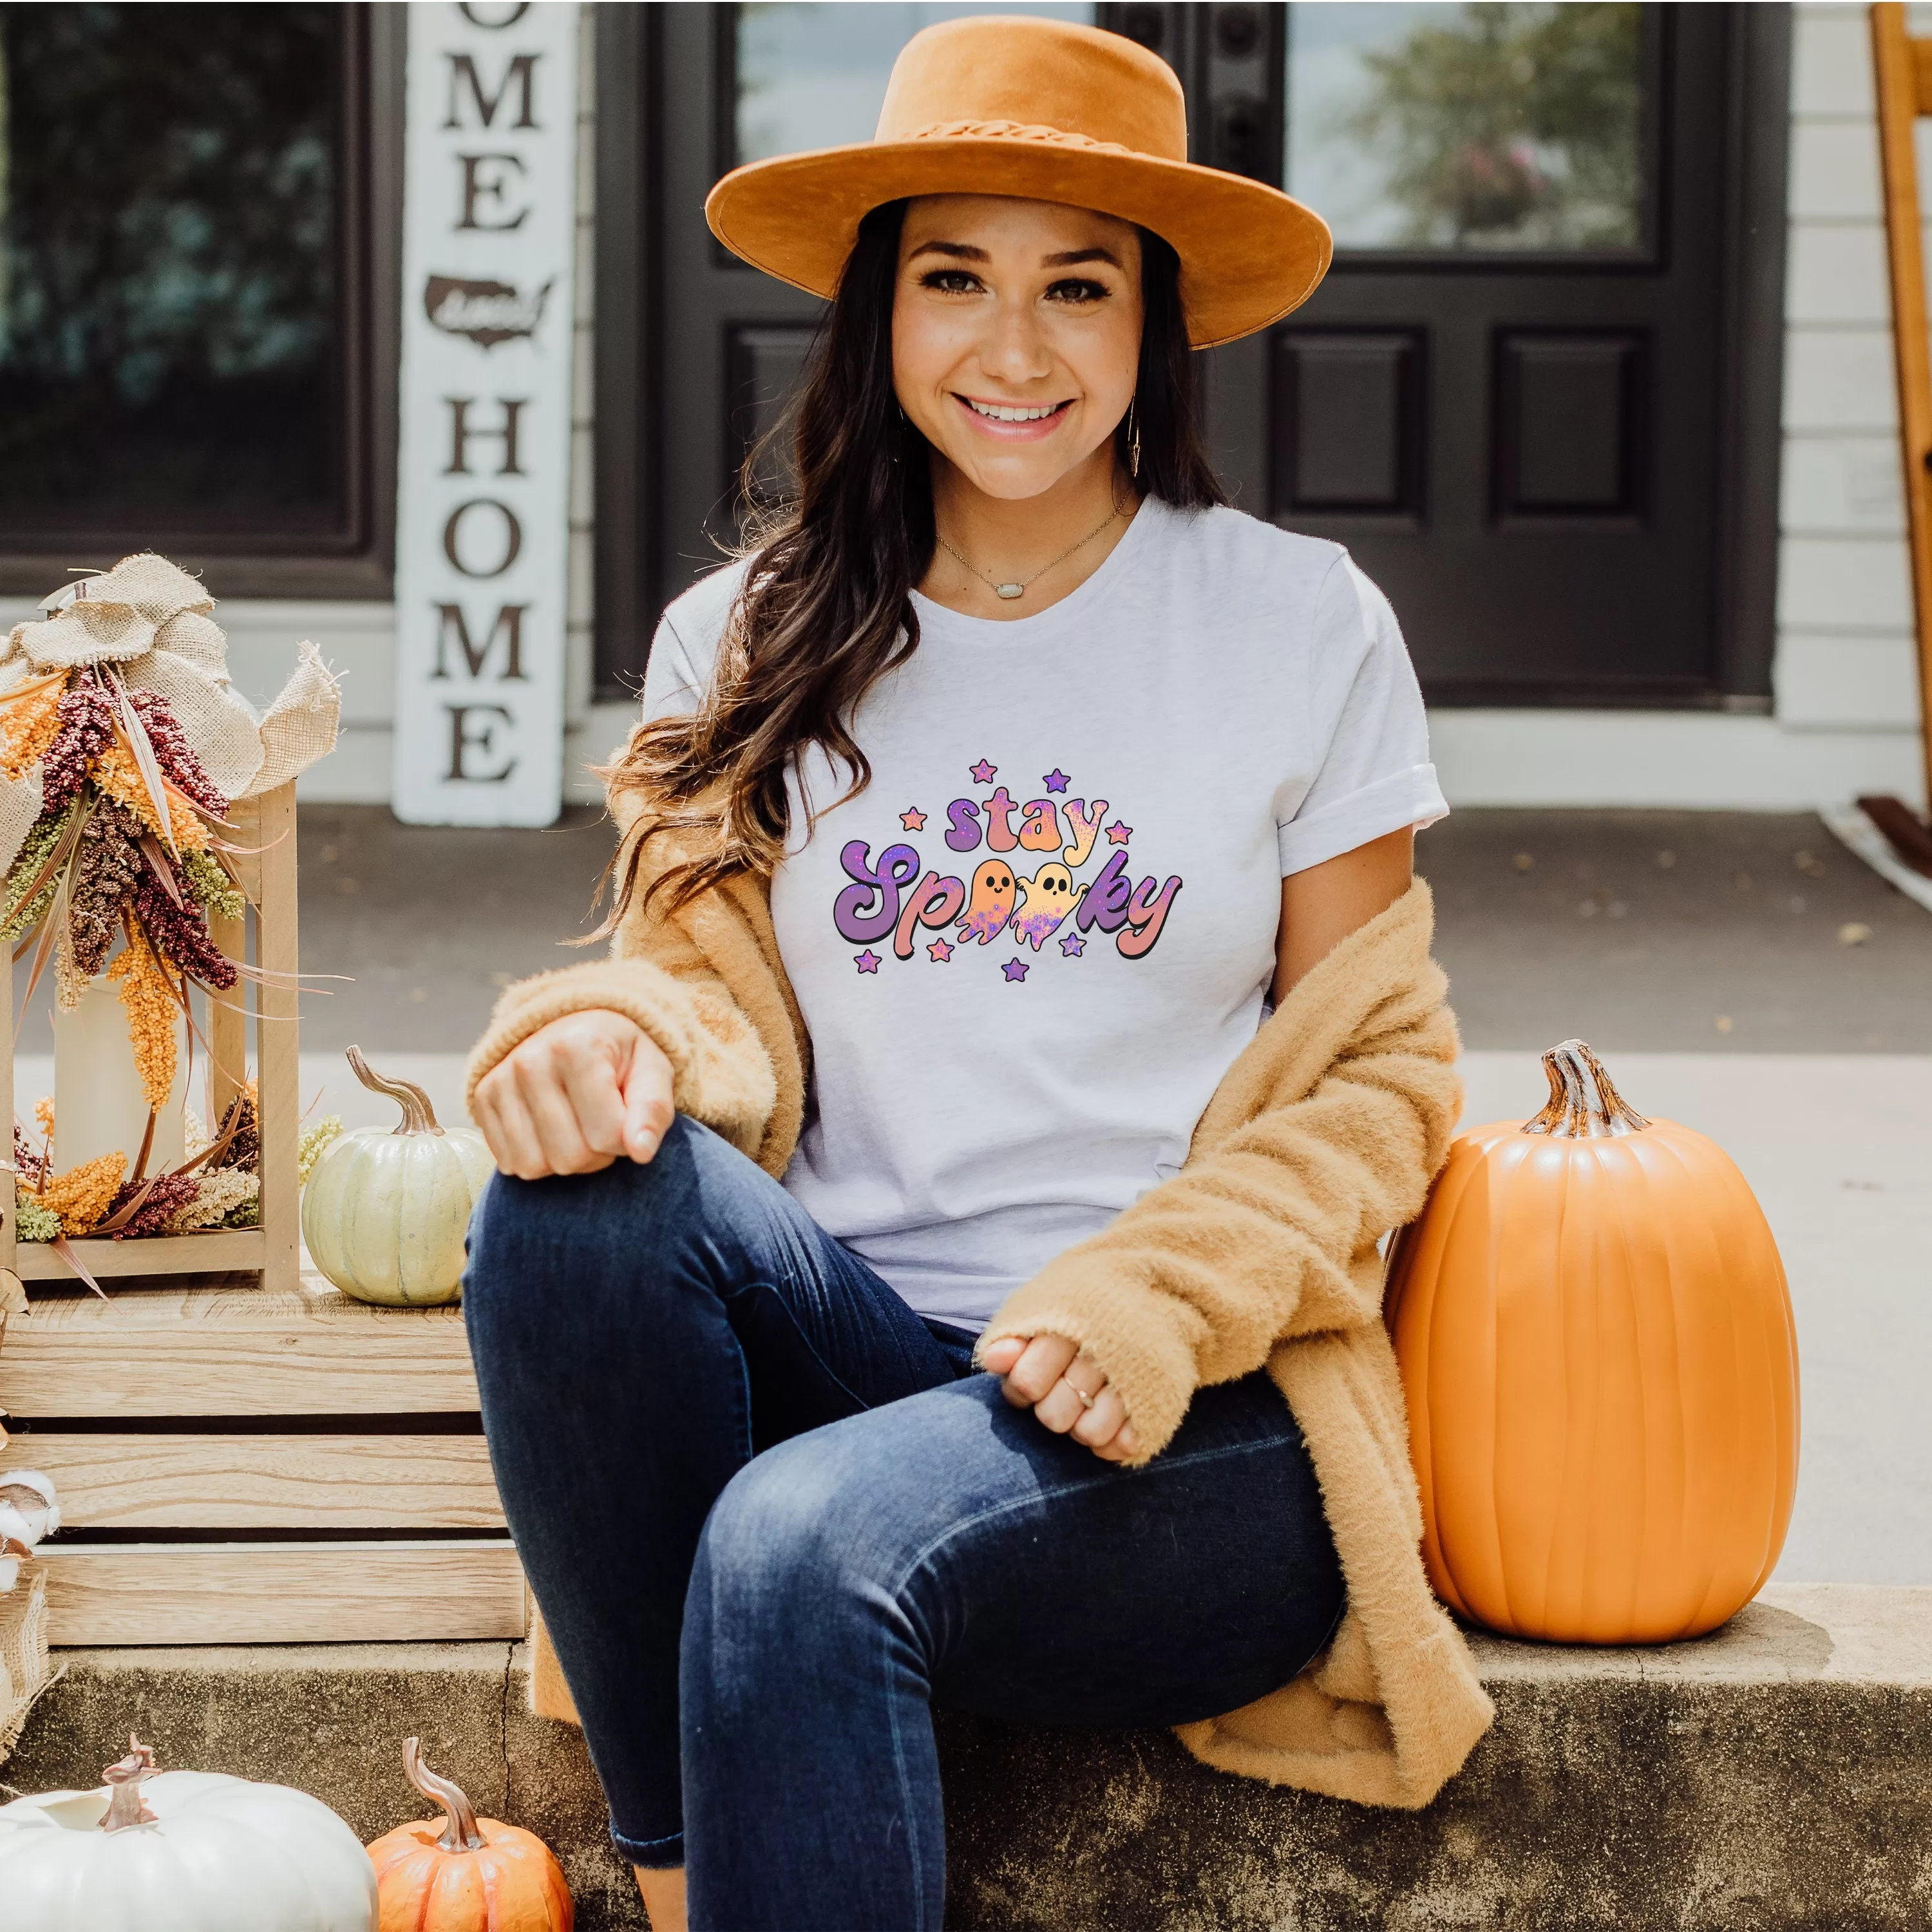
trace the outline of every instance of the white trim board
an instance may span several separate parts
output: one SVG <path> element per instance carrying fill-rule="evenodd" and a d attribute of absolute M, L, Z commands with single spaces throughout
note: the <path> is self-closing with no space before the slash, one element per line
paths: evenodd
<path fill-rule="evenodd" d="M 1453 806 L 1722 809 L 1780 811 L 1810 809 L 1866 792 L 1892 793 L 1916 803 L 1922 797 L 1922 751 L 1916 724 L 1891 730 L 1790 730 L 1774 718 L 1703 712 L 1445 709 L 1430 712 L 1432 755 L 1447 797 Z"/>

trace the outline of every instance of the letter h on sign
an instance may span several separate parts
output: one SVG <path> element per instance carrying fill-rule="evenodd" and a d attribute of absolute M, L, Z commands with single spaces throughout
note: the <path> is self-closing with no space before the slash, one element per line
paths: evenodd
<path fill-rule="evenodd" d="M 542 825 L 555 819 L 562 790 L 579 7 L 501 0 L 430 1 L 410 7 L 406 82 L 402 406 L 397 530 L 395 697 L 392 799 L 398 816 L 411 823 Z"/>

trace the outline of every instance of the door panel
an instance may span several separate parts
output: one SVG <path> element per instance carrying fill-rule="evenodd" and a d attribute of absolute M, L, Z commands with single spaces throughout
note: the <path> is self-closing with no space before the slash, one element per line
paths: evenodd
<path fill-rule="evenodd" d="M 1498 334 L 1496 508 L 1498 520 L 1549 517 L 1630 520 L 1637 515 L 1645 401 L 1642 374 L 1648 338 L 1640 332 L 1575 335 L 1545 332 L 1506 330 Z"/>
<path fill-rule="evenodd" d="M 810 325 L 734 326 L 728 329 L 728 411 L 722 470 L 727 478 L 740 476 L 748 457 L 757 452 L 750 496 L 759 504 L 780 500 L 793 482 L 795 472 L 781 428 L 787 405 L 800 386 L 814 333 Z"/>
<path fill-rule="evenodd" d="M 1424 331 L 1394 332 L 1296 331 L 1280 332 L 1275 340 L 1277 440 L 1274 454 L 1275 499 L 1286 512 L 1367 513 L 1417 520 L 1421 514 Z"/>

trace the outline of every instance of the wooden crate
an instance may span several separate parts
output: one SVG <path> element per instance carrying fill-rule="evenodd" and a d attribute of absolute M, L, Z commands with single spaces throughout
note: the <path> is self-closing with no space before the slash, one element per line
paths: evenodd
<path fill-rule="evenodd" d="M 389 1310 L 358 1303 L 306 1274 L 292 1292 L 214 1283 L 116 1290 L 110 1300 L 50 1283 L 0 1329 L 0 1408 L 17 1434 L 8 1459 L 51 1474 L 62 1496 L 66 1528 L 41 1551 L 56 1646 L 514 1639 L 525 1628 L 525 1592 L 476 1419 L 478 1401 L 460 1308 Z"/>

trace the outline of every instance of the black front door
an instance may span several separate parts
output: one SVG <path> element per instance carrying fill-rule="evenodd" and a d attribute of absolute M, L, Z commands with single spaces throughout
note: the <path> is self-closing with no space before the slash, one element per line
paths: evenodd
<path fill-rule="evenodd" d="M 1293 6 L 1286 21 L 1286 182 L 1328 217 L 1337 234 L 1336 267 L 1312 300 L 1267 343 L 1268 446 L 1268 501 L 1278 521 L 1343 541 L 1395 602 L 1431 698 L 1453 702 L 1698 699 L 1718 687 L 1718 562 L 1729 14 L 1758 9 L 1595 4 L 1442 5 Z"/>
<path fill-rule="evenodd" d="M 1774 490 L 1776 315 L 1742 308 L 1749 287 L 1741 183 L 1754 150 L 1743 113 L 1783 115 L 1777 68 L 1761 53 L 1778 8 L 1580 4 L 1396 4 L 1286 6 L 758 4 L 602 10 L 636 16 L 646 194 L 638 213 L 646 254 L 634 459 L 641 543 L 605 573 L 604 682 L 639 666 L 649 615 L 716 560 L 740 527 L 737 466 L 794 384 L 820 304 L 735 262 L 710 238 L 700 211 L 710 183 L 738 160 L 868 136 L 892 58 L 918 28 L 960 11 L 1034 11 L 1114 27 L 1161 52 L 1187 86 L 1194 159 L 1282 183 L 1324 213 L 1336 232 L 1336 266 L 1312 302 L 1276 330 L 1202 358 L 1218 458 L 1243 508 L 1346 544 L 1395 602 L 1429 694 L 1436 703 L 1702 702 L 1768 689 L 1768 589 L 1738 592 L 1749 563 L 1767 583 L 1774 512 L 1762 476 L 1739 478 L 1739 457 L 1755 433 Z M 1757 141 L 1759 172 L 1782 160 Z"/>

